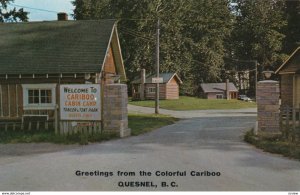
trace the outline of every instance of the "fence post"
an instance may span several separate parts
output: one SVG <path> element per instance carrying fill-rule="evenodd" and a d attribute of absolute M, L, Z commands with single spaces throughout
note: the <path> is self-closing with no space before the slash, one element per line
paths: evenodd
<path fill-rule="evenodd" d="M 293 120 L 292 122 L 293 124 L 292 123 L 291 137 L 292 141 L 296 140 L 295 139 L 295 135 L 296 121 L 296 109 L 294 106 L 292 109 L 292 115 L 293 113 L 292 120 Z"/>
<path fill-rule="evenodd" d="M 286 139 L 288 139 L 289 135 L 288 136 L 289 132 L 288 134 L 289 130 L 289 117 L 290 119 L 289 112 L 289 107 L 287 104 L 286 109 L 286 120 L 285 135 Z"/>
<path fill-rule="evenodd" d="M 58 105 L 55 106 L 54 117 L 54 122 L 55 130 L 55 134 L 58 134 L 58 112 L 57 114 L 58 110 L 57 112 L 58 108 Z"/>

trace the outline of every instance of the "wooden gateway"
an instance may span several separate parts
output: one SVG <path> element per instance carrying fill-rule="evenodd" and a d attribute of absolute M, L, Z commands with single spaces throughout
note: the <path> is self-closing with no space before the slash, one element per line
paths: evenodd
<path fill-rule="evenodd" d="M 281 103 L 281 107 L 285 107 L 287 106 L 293 108 L 300 108 L 300 47 L 298 47 L 281 66 L 277 69 L 275 73 L 280 75 L 280 91 Z"/>
<path fill-rule="evenodd" d="M 63 21 L 36 22 L 20 23 L 6 23 L 0 24 L 0 117 L 0 129 L 30 129 L 49 128 L 62 129 L 66 130 L 69 126 L 77 126 L 76 121 L 62 121 L 60 115 L 59 109 L 60 101 L 60 86 L 67 84 L 96 84 L 100 86 L 102 100 L 105 85 L 126 80 L 125 72 L 118 37 L 117 29 L 115 20 L 83 21 L 66 21 L 66 17 L 60 17 Z M 92 130 L 100 129 L 102 118 L 88 125 Z M 103 117 L 103 105 L 101 105 L 102 113 L 101 117 Z M 79 121 L 85 126 L 84 121 Z"/>

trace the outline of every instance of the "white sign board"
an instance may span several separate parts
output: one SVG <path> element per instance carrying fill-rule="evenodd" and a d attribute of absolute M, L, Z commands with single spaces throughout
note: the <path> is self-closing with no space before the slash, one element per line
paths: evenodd
<path fill-rule="evenodd" d="M 163 83 L 163 78 L 161 77 L 157 78 L 152 78 L 152 83 Z"/>
<path fill-rule="evenodd" d="M 73 84 L 75 85 L 69 84 L 71 85 L 60 85 L 60 114 L 61 120 L 72 120 L 76 121 L 79 120 L 92 121 L 97 120 L 101 120 L 100 85 L 94 84 Z"/>

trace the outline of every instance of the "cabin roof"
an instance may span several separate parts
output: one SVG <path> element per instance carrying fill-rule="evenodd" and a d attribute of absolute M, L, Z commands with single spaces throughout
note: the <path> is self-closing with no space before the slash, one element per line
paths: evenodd
<path fill-rule="evenodd" d="M 0 74 L 23 74 L 68 73 L 100 73 L 113 35 L 116 34 L 115 20 L 103 20 L 93 21 L 84 20 L 80 21 L 59 21 L 39 22 L 17 23 L 6 23 L 0 24 Z M 118 68 L 125 75 L 124 66 Z M 123 62 L 121 58 L 119 66 L 123 66 Z"/>
<path fill-rule="evenodd" d="M 211 93 L 224 92 L 226 89 L 226 83 L 203 83 L 200 85 L 204 93 Z M 233 92 L 237 92 L 238 91 L 234 84 L 230 82 L 229 85 L 229 91 Z"/>
<path fill-rule="evenodd" d="M 276 71 L 275 73 L 283 74 L 294 73 L 299 72 L 300 68 L 300 47 L 298 47 L 288 58 Z"/>
<path fill-rule="evenodd" d="M 180 84 L 182 84 L 182 82 L 178 75 L 175 73 L 161 73 L 160 72 L 159 77 L 163 78 L 163 83 L 167 83 L 174 77 L 175 77 L 177 82 Z M 146 76 L 146 80 L 145 83 L 152 83 L 152 78 L 156 78 L 156 74 L 150 74 Z M 141 78 L 137 78 L 130 83 L 132 84 L 140 84 L 141 82 Z"/>

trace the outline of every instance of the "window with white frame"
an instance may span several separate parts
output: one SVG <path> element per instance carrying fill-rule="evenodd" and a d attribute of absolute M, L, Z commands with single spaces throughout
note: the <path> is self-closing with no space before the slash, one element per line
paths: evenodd
<path fill-rule="evenodd" d="M 52 90 L 50 89 L 28 89 L 28 104 L 51 104 L 52 102 Z"/>
<path fill-rule="evenodd" d="M 156 88 L 154 87 L 149 87 L 147 89 L 149 94 L 150 93 L 155 93 L 156 92 Z"/>
<path fill-rule="evenodd" d="M 24 84 L 22 85 L 23 89 L 23 101 L 24 109 L 54 109 L 56 104 L 55 99 L 55 92 L 56 84 Z"/>
<path fill-rule="evenodd" d="M 216 98 L 219 99 L 223 99 L 223 94 L 216 94 Z"/>

